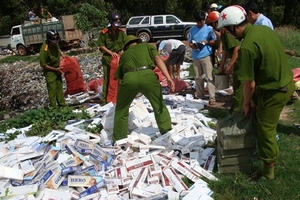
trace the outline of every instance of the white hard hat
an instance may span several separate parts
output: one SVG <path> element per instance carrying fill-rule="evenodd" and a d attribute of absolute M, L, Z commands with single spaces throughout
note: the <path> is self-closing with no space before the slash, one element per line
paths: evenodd
<path fill-rule="evenodd" d="M 244 21 L 246 20 L 246 12 L 241 6 L 237 5 L 233 5 L 224 9 L 220 14 L 218 21 L 218 25 L 217 29 L 219 29 L 225 27 L 225 26 L 238 25 Z"/>
<path fill-rule="evenodd" d="M 210 6 L 210 8 L 216 8 L 217 10 L 218 6 L 216 3 L 212 3 Z"/>

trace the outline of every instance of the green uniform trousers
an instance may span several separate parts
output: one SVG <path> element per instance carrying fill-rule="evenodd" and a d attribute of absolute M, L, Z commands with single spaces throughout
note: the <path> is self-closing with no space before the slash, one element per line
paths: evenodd
<path fill-rule="evenodd" d="M 110 66 L 112 58 L 112 57 L 107 55 L 103 55 L 102 60 L 103 74 L 103 78 L 102 95 L 102 103 L 103 105 L 107 104 L 107 96 L 109 83 L 110 73 Z"/>
<path fill-rule="evenodd" d="M 257 131 L 258 151 L 260 159 L 266 163 L 274 163 L 278 158 L 279 154 L 279 150 L 276 137 L 277 131 L 277 125 L 279 120 L 280 114 L 283 108 L 289 100 L 294 90 L 294 84 L 292 80 L 287 86 L 289 91 L 284 92 L 277 90 L 262 90 L 258 89 L 256 90 L 257 106 L 256 116 L 257 118 Z"/>
<path fill-rule="evenodd" d="M 119 86 L 116 105 L 115 110 L 114 122 L 113 135 L 113 142 L 127 137 L 128 132 L 128 128 L 129 108 L 133 100 L 139 92 L 143 94 L 149 101 L 153 108 L 155 117 L 160 133 L 163 134 L 167 132 L 172 129 L 171 118 L 168 110 L 163 100 L 162 91 L 161 85 L 160 85 L 156 75 L 152 70 L 149 69 L 145 70 L 125 73 L 123 79 L 119 81 Z"/>
<path fill-rule="evenodd" d="M 46 79 L 48 94 L 50 103 L 50 107 L 57 109 L 57 108 L 66 106 L 66 103 L 64 97 L 63 89 L 62 78 L 61 74 L 55 72 L 49 71 L 44 74 Z"/>
<path fill-rule="evenodd" d="M 230 110 L 231 114 L 234 111 L 238 111 L 243 109 L 243 102 L 244 98 L 243 91 L 243 84 L 238 78 L 235 72 L 234 74 L 233 72 L 232 77 L 233 82 L 232 84 L 233 88 L 232 103 Z"/>

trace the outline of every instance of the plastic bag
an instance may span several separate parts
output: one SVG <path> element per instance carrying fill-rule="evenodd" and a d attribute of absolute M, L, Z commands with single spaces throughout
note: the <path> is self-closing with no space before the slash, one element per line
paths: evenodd
<path fill-rule="evenodd" d="M 73 57 L 65 56 L 60 62 L 60 67 L 63 67 L 62 71 L 64 72 L 64 76 L 66 81 L 67 86 L 67 90 L 65 91 L 65 95 L 70 95 L 82 92 L 86 92 L 86 88 L 83 77 L 79 62 L 78 62 L 77 58 Z"/>
<path fill-rule="evenodd" d="M 107 94 L 107 103 L 112 102 L 112 103 L 116 103 L 118 88 L 118 79 L 115 79 L 115 73 L 119 65 L 119 61 L 120 57 L 118 55 L 117 57 L 113 57 L 111 61 L 110 67 L 109 82 Z"/>

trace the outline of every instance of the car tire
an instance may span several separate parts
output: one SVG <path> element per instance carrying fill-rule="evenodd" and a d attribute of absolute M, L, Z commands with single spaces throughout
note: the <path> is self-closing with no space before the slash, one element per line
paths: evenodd
<path fill-rule="evenodd" d="M 188 40 L 189 33 L 190 29 L 189 29 L 185 31 L 184 35 L 184 39 L 187 40 Z"/>
<path fill-rule="evenodd" d="M 23 56 L 27 55 L 27 51 L 24 45 L 20 45 L 17 47 L 18 53 L 19 55 Z"/>
<path fill-rule="evenodd" d="M 142 41 L 143 42 L 149 42 L 150 41 L 150 37 L 149 33 L 145 32 L 140 32 L 138 35 L 138 39 L 139 37 Z"/>

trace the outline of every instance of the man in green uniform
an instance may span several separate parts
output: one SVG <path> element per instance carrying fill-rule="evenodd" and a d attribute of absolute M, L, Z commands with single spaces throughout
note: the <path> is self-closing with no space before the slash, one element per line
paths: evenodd
<path fill-rule="evenodd" d="M 103 52 L 102 62 L 103 72 L 103 79 L 102 100 L 103 104 L 109 103 L 107 101 L 107 97 L 108 87 L 110 83 L 109 79 L 110 75 L 110 66 L 112 58 L 112 57 L 116 57 L 121 55 L 122 53 L 122 48 L 123 48 L 126 35 L 119 27 L 121 26 L 121 15 L 117 13 L 112 13 L 110 16 L 110 26 L 101 31 L 101 32 L 98 39 L 98 44 L 100 48 L 101 52 Z"/>
<path fill-rule="evenodd" d="M 273 30 L 266 26 L 253 26 L 247 22 L 245 10 L 239 6 L 234 5 L 226 8 L 221 12 L 218 22 L 219 29 L 225 27 L 228 31 L 242 40 L 238 57 L 240 68 L 237 73 L 238 77 L 244 83 L 244 96 L 243 111 L 245 116 L 249 115 L 251 111 L 251 101 L 255 90 L 257 94 L 253 100 L 257 103 L 256 119 L 257 117 L 257 136 L 259 157 L 263 161 L 264 165 L 263 177 L 267 179 L 274 179 L 274 164 L 277 160 L 279 155 L 279 150 L 276 138 L 276 129 L 281 111 L 288 101 L 294 89 L 293 76 L 281 42 L 278 36 Z"/>
<path fill-rule="evenodd" d="M 232 75 L 233 85 L 232 83 L 233 89 L 233 96 L 232 94 L 233 101 L 230 109 L 230 113 L 236 110 L 242 110 L 243 100 L 243 87 L 241 82 L 238 78 L 236 73 L 239 67 L 238 66 L 238 62 L 236 62 L 238 57 L 238 53 L 240 42 L 233 36 L 224 28 L 223 27 L 220 31 L 220 36 L 219 36 L 221 41 L 220 45 L 222 49 L 222 59 L 220 63 L 219 69 L 219 73 L 221 74 L 225 73 L 227 75 Z M 218 19 L 220 14 L 218 11 L 214 11 L 210 13 L 209 13 L 206 19 L 208 25 L 212 26 L 215 30 L 217 29 L 218 25 Z"/>
<path fill-rule="evenodd" d="M 121 57 L 119 67 L 115 75 L 120 79 L 116 105 L 115 110 L 113 137 L 113 142 L 127 137 L 128 131 L 128 126 L 129 108 L 133 100 L 140 91 L 149 101 L 153 108 L 155 117 L 160 133 L 163 134 L 171 130 L 172 128 L 170 115 L 163 100 L 162 92 L 162 88 L 155 73 L 153 71 L 156 64 L 167 79 L 171 91 L 175 90 L 175 85 L 170 76 L 164 62 L 163 62 L 154 46 L 146 43 L 141 43 L 141 40 L 132 35 L 126 37 L 124 48 L 124 52 Z"/>
<path fill-rule="evenodd" d="M 232 94 L 233 101 L 230 110 L 232 112 L 238 110 L 242 110 L 243 108 L 243 86 L 242 82 L 238 79 L 237 73 L 239 68 L 239 65 L 237 61 L 239 49 L 240 42 L 225 29 L 221 29 L 221 38 L 223 51 L 222 55 L 222 59 L 220 65 L 219 71 L 221 74 L 225 72 L 226 76 L 232 74 L 232 78 L 233 96 Z"/>
<path fill-rule="evenodd" d="M 60 41 L 60 37 L 57 31 L 55 30 L 51 30 L 46 33 L 46 37 L 47 39 L 43 44 L 41 47 L 40 52 L 40 64 L 42 68 L 43 66 L 43 73 L 45 77 L 47 85 L 48 92 L 50 103 L 50 107 L 55 108 L 55 109 L 61 107 L 66 106 L 66 104 L 63 93 L 62 78 L 62 74 L 63 74 L 62 70 L 59 66 L 60 60 L 62 53 L 59 48 L 58 43 Z"/>

